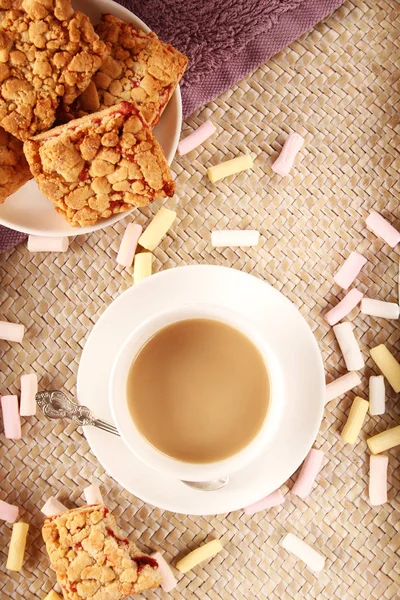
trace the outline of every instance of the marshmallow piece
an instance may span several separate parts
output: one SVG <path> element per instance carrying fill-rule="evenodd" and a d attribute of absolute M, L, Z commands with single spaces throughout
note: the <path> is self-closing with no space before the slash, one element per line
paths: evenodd
<path fill-rule="evenodd" d="M 16 342 L 21 343 L 23 339 L 25 331 L 25 328 L 23 324 L 12 323 L 4 321 L 0 321 L 0 340 L 4 340 L 12 342 Z"/>
<path fill-rule="evenodd" d="M 382 301 L 374 299 L 367 298 L 363 298 L 361 302 L 361 312 L 364 314 L 387 319 L 398 319 L 400 314 L 400 308 L 397 303 L 387 302 Z"/>
<path fill-rule="evenodd" d="M 38 391 L 38 380 L 36 374 L 25 374 L 21 376 L 21 387 L 20 410 L 20 416 L 32 416 L 36 414 L 37 403 L 36 402 L 36 395 Z"/>
<path fill-rule="evenodd" d="M 353 282 L 357 276 L 364 265 L 366 264 L 367 260 L 365 257 L 357 252 L 353 251 L 340 268 L 334 277 L 334 281 L 341 287 L 346 290 Z"/>
<path fill-rule="evenodd" d="M 396 427 L 389 429 L 378 434 L 366 440 L 371 453 L 375 455 L 390 449 L 400 444 L 400 426 L 396 426 Z"/>
<path fill-rule="evenodd" d="M 325 454 L 320 450 L 312 448 L 304 461 L 299 475 L 291 491 L 293 493 L 301 498 L 307 497 L 310 493 L 315 480 L 322 466 L 322 462 Z"/>
<path fill-rule="evenodd" d="M 154 552 L 156 553 L 151 554 L 151 558 L 155 559 L 158 563 L 159 569 L 161 576 L 161 586 L 163 590 L 167 593 L 171 592 L 177 585 L 177 581 L 170 567 L 167 563 L 163 557 L 159 552 Z"/>
<path fill-rule="evenodd" d="M 8 439 L 21 439 L 21 425 L 18 404 L 18 400 L 17 396 L 13 395 L 7 396 L 1 396 L 1 403 L 3 419 L 3 424 L 5 436 Z"/>
<path fill-rule="evenodd" d="M 358 373 L 352 371 L 342 376 L 326 385 L 326 403 L 338 397 L 343 395 L 357 386 L 361 384 L 361 379 Z"/>
<path fill-rule="evenodd" d="M 398 299 L 400 305 L 400 259 L 399 257 L 398 272 Z"/>
<path fill-rule="evenodd" d="M 172 225 L 176 217 L 176 212 L 163 207 L 162 207 L 154 217 L 149 225 L 139 238 L 138 243 L 145 249 L 152 251 L 157 247 Z"/>
<path fill-rule="evenodd" d="M 27 245 L 28 251 L 33 252 L 67 252 L 69 245 L 69 241 L 68 237 L 53 237 L 41 236 L 29 235 Z"/>
<path fill-rule="evenodd" d="M 357 396 L 356 396 L 351 407 L 346 423 L 342 431 L 341 436 L 342 440 L 346 443 L 355 444 L 365 420 L 369 405 L 369 402 Z"/>
<path fill-rule="evenodd" d="M 119 250 L 117 257 L 117 263 L 125 267 L 129 267 L 132 266 L 138 242 L 143 230 L 142 226 L 138 224 L 131 223 L 127 227 L 124 233 Z"/>
<path fill-rule="evenodd" d="M 369 499 L 372 506 L 378 506 L 387 502 L 387 480 L 388 458 L 387 456 L 377 456 L 371 455 L 370 458 L 369 487 Z"/>
<path fill-rule="evenodd" d="M 177 563 L 176 567 L 181 573 L 185 573 L 192 569 L 200 563 L 214 556 L 223 549 L 221 542 L 217 539 L 202 546 L 191 552 Z"/>
<path fill-rule="evenodd" d="M 13 523 L 17 520 L 19 512 L 19 508 L 16 506 L 10 504 L 1 500 L 0 501 L 0 520 L 7 521 L 5 522 Z"/>
<path fill-rule="evenodd" d="M 366 224 L 367 228 L 371 231 L 378 237 L 384 240 L 387 244 L 393 248 L 399 243 L 400 239 L 400 232 L 395 229 L 388 221 L 375 211 L 371 211 L 369 215 L 366 220 Z"/>
<path fill-rule="evenodd" d="M 14 523 L 13 527 L 6 567 L 7 570 L 15 571 L 19 571 L 22 569 L 25 551 L 27 534 L 29 529 L 29 525 L 25 523 L 20 522 Z"/>
<path fill-rule="evenodd" d="M 384 344 L 377 345 L 377 347 L 370 349 L 370 355 L 395 392 L 400 393 L 400 365 Z"/>
<path fill-rule="evenodd" d="M 60 502 L 56 498 L 52 496 L 46 502 L 41 510 L 41 511 L 46 517 L 50 517 L 61 514 L 69 510 Z"/>
<path fill-rule="evenodd" d="M 218 231 L 213 231 L 212 234 L 211 242 L 214 247 L 246 247 L 255 246 L 259 243 L 260 235 L 258 231 L 252 230 L 220 230 Z"/>
<path fill-rule="evenodd" d="M 376 415 L 380 415 L 385 413 L 385 387 L 384 378 L 381 374 L 380 376 L 371 376 L 369 379 L 369 412 L 372 416 Z"/>
<path fill-rule="evenodd" d="M 44 599 L 45 600 L 62 600 L 58 594 L 53 590 L 51 591 L 50 591 Z"/>
<path fill-rule="evenodd" d="M 152 259 L 153 255 L 149 252 L 143 252 L 136 255 L 134 265 L 134 283 L 136 284 L 148 277 L 152 274 Z"/>
<path fill-rule="evenodd" d="M 253 168 L 253 158 L 249 155 L 243 155 L 234 159 L 226 161 L 214 166 L 209 167 L 207 170 L 207 174 L 209 179 L 212 183 L 216 182 L 225 177 L 236 174 L 242 171 Z"/>
<path fill-rule="evenodd" d="M 178 153 L 182 156 L 188 153 L 200 145 L 216 132 L 216 128 L 210 120 L 207 120 L 201 125 L 193 132 L 179 142 L 178 147 Z"/>
<path fill-rule="evenodd" d="M 96 484 L 91 484 L 91 485 L 85 488 L 84 490 L 84 494 L 86 502 L 88 505 L 97 504 L 104 504 L 100 489 L 98 485 Z"/>
<path fill-rule="evenodd" d="M 285 502 L 285 498 L 279 490 L 277 490 L 267 496 L 259 501 L 252 504 L 244 508 L 244 513 L 247 515 L 252 515 L 258 512 L 283 504 Z"/>
<path fill-rule="evenodd" d="M 360 302 L 363 296 L 361 292 L 355 288 L 352 288 L 340 302 L 325 315 L 325 320 L 332 326 L 339 322 L 351 312 Z"/>
<path fill-rule="evenodd" d="M 294 555 L 305 563 L 311 571 L 320 572 L 324 568 L 325 562 L 325 558 L 305 542 L 293 534 L 289 533 L 284 538 L 281 543 L 282 547 Z"/>
<path fill-rule="evenodd" d="M 287 176 L 293 166 L 295 158 L 297 154 L 302 147 L 304 143 L 304 138 L 300 135 L 296 133 L 291 133 L 287 139 L 283 147 L 279 156 L 273 164 L 271 168 L 276 173 L 282 176 Z"/>
<path fill-rule="evenodd" d="M 360 348 L 354 334 L 352 324 L 348 322 L 344 322 L 334 326 L 333 329 L 335 335 L 342 353 L 348 371 L 355 371 L 363 368 L 365 364 Z"/>

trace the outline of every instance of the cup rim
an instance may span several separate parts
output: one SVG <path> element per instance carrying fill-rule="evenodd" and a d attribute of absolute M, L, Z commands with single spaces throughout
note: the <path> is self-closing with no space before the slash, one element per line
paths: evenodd
<path fill-rule="evenodd" d="M 282 404 L 279 400 L 283 393 L 283 380 L 277 360 L 264 337 L 260 335 L 255 324 L 248 319 L 232 310 L 221 306 L 200 303 L 196 305 L 178 307 L 157 313 L 144 321 L 129 334 L 119 351 L 112 366 L 109 389 L 110 406 L 114 421 L 125 444 L 136 456 L 151 468 L 167 472 L 176 479 L 198 482 L 211 480 L 230 475 L 243 468 L 264 450 L 273 437 L 281 417 Z M 250 443 L 238 452 L 223 460 L 209 463 L 189 463 L 178 460 L 163 453 L 152 445 L 138 429 L 130 413 L 126 397 L 126 381 L 129 369 L 133 361 L 145 343 L 159 331 L 170 324 L 195 318 L 213 319 L 229 325 L 248 337 L 257 348 L 263 357 L 268 372 L 270 387 L 269 406 L 262 426 Z"/>

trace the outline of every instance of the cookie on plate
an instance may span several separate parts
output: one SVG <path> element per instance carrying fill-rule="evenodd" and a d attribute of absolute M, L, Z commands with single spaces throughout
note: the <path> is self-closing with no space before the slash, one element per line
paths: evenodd
<path fill-rule="evenodd" d="M 161 578 L 156 560 L 140 552 L 136 546 L 122 535 L 113 516 L 105 506 L 97 504 L 71 510 L 45 520 L 42 532 L 52 567 L 55 571 L 65 600 L 120 600 L 129 596 L 158 586 Z"/>
<path fill-rule="evenodd" d="M 67 123 L 24 142 L 24 150 L 32 172 L 42 193 L 52 201 L 57 211 L 63 215 L 72 226 L 93 225 L 100 219 L 125 211 L 135 206 L 145 206 L 157 197 L 163 198 L 174 195 L 174 186 L 167 162 L 159 145 L 136 107 L 126 101 L 118 105 Z"/>
<path fill-rule="evenodd" d="M 71 0 L 24 0 L 20 3 L 11 1 L 12 9 L 5 12 L 1 21 L 0 34 L 0 125 L 10 133 L 23 140 L 50 128 L 54 121 L 60 98 L 68 105 L 87 88 L 95 72 L 99 69 L 108 53 L 105 43 L 100 40 L 87 16 L 72 9 Z"/>
<path fill-rule="evenodd" d="M 100 37 L 107 45 L 110 53 L 94 78 L 98 92 L 101 106 L 105 107 L 113 105 L 123 100 L 136 103 L 142 116 L 152 128 L 157 124 L 165 107 L 169 101 L 188 64 L 188 58 L 170 45 L 163 42 L 153 32 L 147 33 L 137 29 L 131 24 L 126 23 L 110 14 L 104 14 L 96 30 Z"/>
<path fill-rule="evenodd" d="M 6 200 L 6 198 L 15 192 L 28 181 L 33 177 L 23 152 L 23 143 L 17 139 L 0 127 L 0 205 Z"/>

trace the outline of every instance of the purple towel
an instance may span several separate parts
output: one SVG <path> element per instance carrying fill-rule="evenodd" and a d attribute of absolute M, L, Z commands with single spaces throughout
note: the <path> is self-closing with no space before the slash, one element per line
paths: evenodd
<path fill-rule="evenodd" d="M 189 56 L 190 63 L 181 84 L 183 103 L 183 114 L 185 118 L 198 108 L 215 98 L 313 26 L 342 4 L 343 0 L 124 0 L 117 0 L 131 10 L 159 35 L 162 40 L 170 43 Z M 26 236 L 0 226 L 0 253 L 23 241 Z"/>

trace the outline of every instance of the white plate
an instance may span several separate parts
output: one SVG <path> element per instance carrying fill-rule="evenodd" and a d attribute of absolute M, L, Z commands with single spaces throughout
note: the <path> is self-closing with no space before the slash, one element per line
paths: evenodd
<path fill-rule="evenodd" d="M 225 488 L 214 492 L 202 492 L 191 489 L 180 482 L 149 468 L 133 455 L 120 439 L 91 427 L 85 427 L 85 434 L 94 453 L 107 472 L 125 488 L 144 501 L 164 509 L 179 513 L 203 515 L 225 513 L 239 509 L 264 497 L 282 485 L 300 465 L 315 440 L 321 421 L 324 407 L 325 383 L 323 363 L 316 341 L 306 322 L 292 303 L 267 283 L 243 272 L 217 266 L 187 266 L 160 272 L 127 290 L 109 306 L 94 327 L 86 343 L 79 366 L 77 387 L 79 404 L 87 405 L 99 418 L 112 421 L 108 394 L 111 366 L 121 346 L 133 329 L 156 312 L 201 303 L 224 306 L 255 322 L 259 332 L 273 349 L 282 369 L 285 383 L 283 418 L 270 444 L 260 456 L 243 470 L 236 473 Z"/>
<path fill-rule="evenodd" d="M 45 236 L 74 236 L 87 233 L 104 228 L 117 222 L 135 209 L 102 220 L 95 225 L 86 227 L 71 227 L 55 210 L 51 202 L 39 190 L 35 181 L 31 180 L 6 200 L 4 204 L 0 205 L 0 223 L 15 230 L 29 234 Z M 170 165 L 174 157 L 179 140 L 182 120 L 182 110 L 180 90 L 178 86 L 154 131 L 155 135 L 163 150 Z M 77 0 L 73 3 L 75 8 L 84 12 L 89 16 L 94 24 L 98 22 L 102 13 L 108 12 L 123 20 L 130 22 L 146 31 L 150 30 L 143 22 L 129 11 L 112 0 Z"/>

